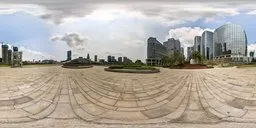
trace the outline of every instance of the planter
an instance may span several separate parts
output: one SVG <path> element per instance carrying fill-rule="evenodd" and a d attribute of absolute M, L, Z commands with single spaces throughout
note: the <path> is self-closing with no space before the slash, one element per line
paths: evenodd
<path fill-rule="evenodd" d="M 155 73 L 159 73 L 160 71 L 160 69 L 150 70 L 143 70 L 129 69 L 115 69 L 105 68 L 104 70 L 109 72 L 113 72 L 126 73 L 133 73 L 146 74 Z"/>
<path fill-rule="evenodd" d="M 89 65 L 87 66 L 61 66 L 64 68 L 77 69 L 91 68 L 94 66 Z"/>

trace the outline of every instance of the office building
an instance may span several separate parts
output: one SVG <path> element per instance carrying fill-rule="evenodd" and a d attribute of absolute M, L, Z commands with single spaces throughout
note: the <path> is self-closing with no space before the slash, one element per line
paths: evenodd
<path fill-rule="evenodd" d="M 18 47 L 14 46 L 13 48 L 13 52 L 17 52 L 18 51 Z"/>
<path fill-rule="evenodd" d="M 12 50 L 8 50 L 8 64 L 11 65 L 12 65 Z"/>
<path fill-rule="evenodd" d="M 107 58 L 107 62 L 109 63 L 113 62 L 111 60 L 112 56 L 108 56 Z"/>
<path fill-rule="evenodd" d="M 2 45 L 2 63 L 4 64 L 8 64 L 8 50 L 9 46 L 7 45 Z"/>
<path fill-rule="evenodd" d="M 226 60 L 234 62 L 243 62 L 248 60 L 247 53 L 247 36 L 245 31 L 241 26 L 236 24 L 235 24 L 230 23 L 223 25 L 215 30 L 213 36 L 213 56 L 215 59 L 226 58 Z"/>
<path fill-rule="evenodd" d="M 150 37 L 147 41 L 147 56 L 146 63 L 149 65 L 160 65 L 161 63 L 161 59 L 166 56 L 167 56 L 167 47 L 166 47 L 157 40 L 156 38 Z"/>
<path fill-rule="evenodd" d="M 200 52 L 203 57 L 208 60 L 213 58 L 213 32 L 208 31 L 204 31 L 202 35 L 202 39 L 201 44 L 202 47 L 201 52 Z"/>
<path fill-rule="evenodd" d="M 163 43 L 163 44 L 167 49 L 168 56 L 169 55 L 174 54 L 176 51 L 176 53 L 180 53 L 181 51 L 181 45 L 179 40 L 175 40 L 174 38 L 169 38 L 171 39 L 167 39 L 169 40 Z"/>
<path fill-rule="evenodd" d="M 122 63 L 122 57 L 118 57 L 118 63 Z"/>
<path fill-rule="evenodd" d="M 201 36 L 195 36 L 194 41 L 194 51 L 201 52 Z"/>
<path fill-rule="evenodd" d="M 94 61 L 97 62 L 98 61 L 97 58 L 99 56 L 95 55 L 94 57 Z"/>
<path fill-rule="evenodd" d="M 72 51 L 67 51 L 67 61 L 73 60 L 72 59 Z"/>
<path fill-rule="evenodd" d="M 87 59 L 90 60 L 90 56 L 88 52 L 87 57 Z"/>
<path fill-rule="evenodd" d="M 187 47 L 187 59 L 189 62 L 192 57 L 192 53 L 194 52 L 194 47 Z"/>
<path fill-rule="evenodd" d="M 184 54 L 184 48 L 182 46 L 180 49 L 180 52 L 183 56 Z"/>

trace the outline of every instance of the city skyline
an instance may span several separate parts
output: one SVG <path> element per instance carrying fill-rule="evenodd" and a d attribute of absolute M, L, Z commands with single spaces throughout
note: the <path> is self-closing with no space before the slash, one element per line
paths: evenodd
<path fill-rule="evenodd" d="M 121 1 L 109 1 L 107 4 L 101 1 L 86 1 L 87 4 L 76 1 L 71 2 L 67 1 L 41 2 L 35 2 L 31 0 L 24 0 L 20 1 L 10 0 L 4 0 L 0 2 L 1 36 L 0 41 L 8 43 L 19 47 L 24 54 L 24 60 L 54 59 L 59 60 L 66 60 L 66 51 L 71 50 L 73 51 L 74 58 L 81 56 L 86 57 L 87 53 L 94 55 L 98 55 L 98 58 L 107 58 L 108 55 L 119 56 L 127 56 L 133 60 L 139 59 L 145 61 L 147 54 L 147 38 L 152 36 L 157 38 L 161 42 L 165 41 L 169 38 L 179 39 L 186 55 L 187 51 L 187 47 L 193 46 L 194 36 L 200 36 L 204 30 L 212 31 L 224 24 L 230 22 L 241 25 L 246 30 L 248 41 L 248 55 L 251 50 L 256 50 L 256 38 L 254 34 L 256 30 L 254 24 L 256 11 L 253 8 L 256 2 L 247 1 L 241 2 L 233 2 L 232 7 L 228 1 L 220 2 L 220 1 L 208 3 L 206 2 L 202 3 L 200 0 L 191 2 L 189 1 L 180 1 L 182 2 L 172 1 L 168 2 L 162 1 L 158 2 L 146 1 L 147 7 L 144 2 L 140 1 L 136 5 L 131 2 Z M 75 5 L 70 8 L 66 6 L 67 4 Z"/>

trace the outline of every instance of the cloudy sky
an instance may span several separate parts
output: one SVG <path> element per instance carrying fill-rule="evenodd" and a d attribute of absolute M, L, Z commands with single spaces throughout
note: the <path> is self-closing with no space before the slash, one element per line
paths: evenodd
<path fill-rule="evenodd" d="M 199 35 L 206 29 L 212 31 L 218 27 L 228 22 L 240 24 L 247 32 L 249 46 L 248 47 L 249 51 L 256 50 L 256 35 L 256 3 L 252 0 L 235 1 L 227 0 L 216 0 L 213 2 L 205 2 L 208 0 L 158 0 L 157 2 L 153 0 L 74 0 L 0 0 L 0 41 L 17 46 L 24 52 L 24 60 L 54 59 L 59 60 L 66 60 L 66 50 L 73 50 L 73 57 L 83 56 L 85 58 L 88 52 L 92 57 L 97 54 L 101 58 L 106 59 L 107 55 L 122 56 L 126 56 L 134 60 L 139 59 L 146 60 L 146 52 L 147 38 L 151 36 L 156 37 L 161 43 L 168 38 L 173 37 L 181 41 L 183 47 L 192 46 L 194 36 Z"/>

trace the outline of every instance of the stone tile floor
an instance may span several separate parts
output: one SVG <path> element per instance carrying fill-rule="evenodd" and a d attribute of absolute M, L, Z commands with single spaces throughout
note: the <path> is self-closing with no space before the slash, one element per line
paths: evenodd
<path fill-rule="evenodd" d="M 161 73 L 151 74 L 132 74 L 105 72 L 102 67 L 95 66 L 89 69 L 67 69 L 52 66 L 50 67 L 38 67 L 17 69 L 5 68 L 0 68 L 0 127 L 104 127 L 187 127 L 225 127 L 230 126 L 237 127 L 241 126 L 252 127 L 256 127 L 256 68 L 248 68 L 242 69 L 230 68 L 195 70 L 181 70 L 161 69 Z"/>

